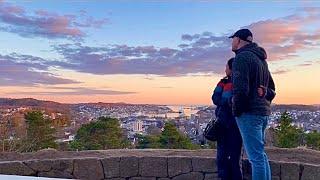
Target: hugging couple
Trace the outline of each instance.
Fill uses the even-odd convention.
[[[218,176],[223,180],[242,180],[243,178],[240,163],[241,150],[243,145],[249,160],[251,164],[253,180],[271,180],[271,171],[267,155],[264,148],[265,131],[271,112],[271,102],[275,96],[275,85],[267,64],[267,54],[265,50],[256,43],[253,42],[253,36],[250,30],[246,29],[240,29],[228,38],[232,38],[232,50],[235,54],[235,57],[228,60],[225,68],[226,77],[220,80],[214,90],[212,97],[212,101],[217,107],[215,113],[219,125],[217,143],[217,156]]]

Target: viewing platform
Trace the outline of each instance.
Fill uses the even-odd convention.
[[[217,179],[217,168],[215,162],[215,150],[208,150],[144,149],[126,149],[112,150],[90,151],[81,151],[77,152],[69,151],[58,151],[49,149],[33,153],[0,153],[0,174],[5,175],[36,176],[43,177],[73,179],[88,179],[97,180],[101,179],[116,180],[167,180],[171,179],[176,180],[212,180]],[[267,151],[269,158],[272,171],[272,179],[285,180],[320,180],[320,152],[302,148],[292,149],[288,149],[268,148]],[[250,164],[247,159],[243,157],[242,164],[245,179],[250,179],[251,171]]]

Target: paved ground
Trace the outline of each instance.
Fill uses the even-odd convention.
[[[6,175],[0,175],[0,180],[65,180],[63,179],[54,178],[50,178],[34,177],[20,176]]]
[[[130,149],[117,149],[115,150],[91,151],[83,151],[79,152],[71,151],[66,151],[62,152],[54,150],[44,150],[34,153],[22,153],[24,154],[16,153],[0,153],[0,161],[28,160],[33,159],[45,159],[68,158],[91,157],[106,157],[115,156],[119,157],[124,156],[186,156],[190,157],[197,156],[202,156],[209,157],[215,156],[216,150],[193,150],[195,151],[183,150],[145,149],[144,150]],[[303,148],[289,149],[267,148],[267,153],[270,160],[281,161],[294,162],[298,162],[316,164],[320,164],[320,151],[316,151]]]

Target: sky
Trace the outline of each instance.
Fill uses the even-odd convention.
[[[225,76],[224,71],[226,61],[235,55],[231,50],[231,40],[227,38],[239,28],[249,28],[253,33],[254,41],[267,50],[269,67],[275,81],[277,95],[273,103],[280,104],[320,104],[320,84],[316,82],[320,74],[320,1],[270,1],[266,2],[248,1],[189,1],[185,0],[167,1],[163,0],[151,1],[112,1],[60,0],[6,1],[0,0],[0,97],[9,98],[33,98],[68,103],[93,102],[118,102],[181,105],[210,105],[212,92],[219,80]]]

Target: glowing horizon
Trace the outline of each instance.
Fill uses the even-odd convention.
[[[277,96],[273,103],[278,104],[320,104],[320,85],[316,81],[320,74],[320,56],[318,52],[320,48],[320,3],[280,2],[250,2],[245,3],[229,2],[156,2],[140,1],[134,4],[126,0],[119,4],[115,1],[101,2],[73,2],[57,3],[53,1],[16,3],[8,1],[0,1],[0,40],[5,43],[0,43],[0,98],[32,98],[67,103],[104,102],[121,102],[138,104],[193,105],[210,105],[213,88],[224,75],[225,62],[234,55],[230,49],[231,41],[226,37],[236,30],[245,27],[253,30],[255,42],[267,49],[269,66],[275,80]],[[260,7],[265,9],[262,13]],[[237,7],[238,11],[232,11]]]

